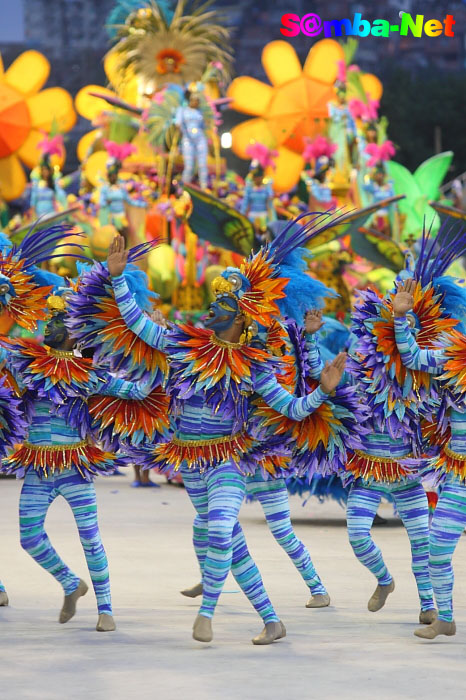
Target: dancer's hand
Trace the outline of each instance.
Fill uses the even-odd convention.
[[[155,309],[150,315],[151,320],[158,325],[164,328],[166,330],[169,326],[166,319],[162,313],[159,309]]]
[[[307,334],[313,334],[317,332],[321,328],[323,324],[322,317],[322,310],[312,309],[306,312],[305,317],[305,330]]]
[[[335,390],[341,380],[345,368],[347,357],[346,353],[342,352],[335,357],[332,362],[328,361],[321,373],[320,380],[320,387],[324,393],[329,394]]]
[[[417,282],[413,279],[408,279],[398,287],[396,294],[393,301],[393,310],[395,317],[401,317],[405,316],[407,312],[413,309],[414,303],[414,293]]]
[[[126,267],[129,251],[125,250],[125,241],[122,235],[117,235],[112,242],[109,248],[107,259],[107,264],[109,272],[112,277],[117,277],[123,273]]]

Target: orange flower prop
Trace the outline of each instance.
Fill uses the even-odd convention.
[[[332,39],[325,39],[316,43],[310,50],[303,67],[292,45],[282,40],[273,41],[265,46],[262,53],[262,63],[271,85],[247,76],[236,78],[230,86],[227,94],[233,100],[231,107],[236,110],[255,117],[238,125],[232,130],[233,150],[240,157],[247,158],[247,148],[256,141],[279,151],[273,173],[274,187],[278,193],[288,191],[297,183],[304,166],[303,152],[306,138],[312,138],[325,130],[325,121],[328,117],[328,103],[335,98],[334,82],[337,76],[338,61],[345,60],[342,46]],[[374,75],[364,74],[361,78],[363,89],[374,99],[381,99],[382,85]],[[349,87],[349,99],[353,95]]]
[[[44,139],[43,132],[49,132],[54,123],[61,132],[67,132],[74,126],[76,119],[72,99],[68,92],[57,86],[40,91],[48,78],[51,65],[41,53],[32,50],[22,53],[5,72],[0,55],[0,172],[1,194],[8,201],[20,196],[28,182],[21,163],[32,169],[39,163],[40,157],[39,142]]]

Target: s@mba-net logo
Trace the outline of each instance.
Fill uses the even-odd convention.
[[[384,19],[377,19],[370,21],[362,18],[361,13],[355,13],[353,19],[325,20],[315,13],[309,13],[302,16],[292,13],[282,14],[280,32],[287,37],[295,37],[301,33],[310,37],[316,37],[322,34],[326,37],[339,36],[353,36],[364,37],[369,35],[383,37],[388,37],[392,34],[397,33],[402,36],[420,37],[423,35],[429,37],[436,37],[442,35],[453,38],[455,21],[453,15],[447,14],[443,20],[437,19],[426,19],[424,15],[418,15],[413,16],[409,13],[400,10],[398,23],[393,23]]]

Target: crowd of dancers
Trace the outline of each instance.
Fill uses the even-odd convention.
[[[240,268],[227,267],[212,283],[213,300],[203,324],[169,323],[154,306],[155,298],[137,261],[156,246],[155,241],[126,250],[123,236],[116,236],[105,263],[89,261],[79,265],[79,277],[68,283],[40,267],[68,240],[66,226],[28,233],[19,247],[2,240],[0,258],[0,304],[18,324],[33,330],[46,321],[44,340],[1,338],[0,430],[1,472],[24,478],[19,505],[21,546],[62,585],[65,599],[58,620],[64,624],[74,616],[78,600],[89,586],[69,569],[51,544],[43,524],[49,507],[59,494],[67,500],[75,518],[97,601],[97,631],[115,630],[107,561],[98,526],[94,478],[131,464],[170,476],[179,472],[194,508],[193,541],[200,569],[200,582],[182,593],[203,598],[193,628],[193,639],[209,643],[213,637],[212,618],[229,571],[263,621],[263,630],[252,640],[255,645],[268,645],[287,634],[264,587],[259,570],[250,555],[238,517],[246,492],[259,500],[271,532],[290,557],[310,590],[307,608],[327,607],[331,600],[304,544],[296,537],[290,518],[286,478],[337,475],[350,488],[347,507],[348,538],[356,556],[376,577],[376,588],[367,605],[371,613],[381,609],[396,585],[370,532],[382,496],[390,495],[409,536],[420,604],[418,636],[429,640],[439,635],[454,635],[452,555],[466,524],[466,424],[465,419],[466,293],[457,280],[445,274],[453,261],[466,253],[466,232],[443,226],[435,237],[425,234],[386,296],[371,290],[360,292],[353,309],[351,333],[345,347],[328,348],[322,338],[323,302],[336,293],[307,274],[304,246],[315,236],[340,223],[341,216],[311,212],[275,230],[275,238],[245,259]],[[429,529],[429,510],[423,482],[439,489],[439,501]],[[0,585],[0,605],[9,604],[5,589]]]

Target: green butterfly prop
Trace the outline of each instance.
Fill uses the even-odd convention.
[[[441,223],[435,211],[430,205],[430,200],[440,199],[440,186],[448,170],[453,158],[453,152],[449,151],[436,155],[423,162],[413,174],[404,166],[394,161],[387,161],[386,166],[389,176],[393,181],[395,193],[405,195],[404,201],[400,203],[399,209],[406,217],[403,229],[403,235],[419,237],[423,231],[424,219],[429,222],[433,221],[432,232],[436,231]]]
[[[189,221],[192,231],[201,238],[208,241],[213,245],[247,256],[254,249],[258,247],[258,243],[254,240],[254,228],[249,219],[224,202],[196,187],[190,185],[183,188],[190,194],[193,208]],[[402,194],[376,203],[364,208],[351,211],[340,219],[339,225],[325,231],[311,240],[307,247],[311,250],[347,235],[353,236],[371,215],[381,207],[387,206],[402,199]]]
[[[386,268],[395,272],[401,271],[405,266],[405,256],[403,251],[399,244],[391,238],[380,232],[373,229],[361,227],[358,231],[354,232],[351,236],[351,247],[355,253],[380,267]]]

